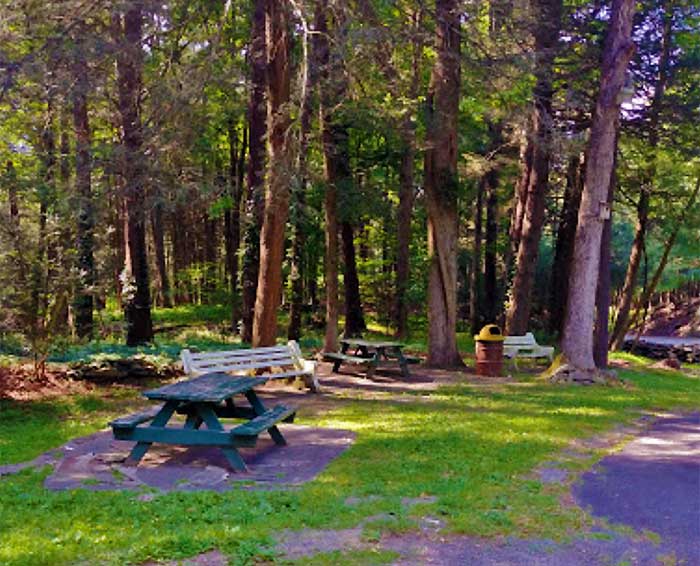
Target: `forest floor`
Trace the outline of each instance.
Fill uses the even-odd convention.
[[[553,387],[537,380],[534,369],[509,378],[483,379],[466,372],[438,372],[416,367],[409,382],[389,373],[369,381],[358,375],[331,375],[326,364],[321,367],[322,395],[303,394],[285,386],[266,395],[300,405],[298,423],[306,427],[343,431],[349,442],[312,481],[303,481],[293,487],[259,488],[249,481],[224,492],[188,489],[183,481],[170,491],[149,488],[97,491],[95,479],[85,478],[79,489],[47,490],[55,470],[48,459],[0,478],[0,563],[9,565],[74,564],[189,564],[205,566],[224,564],[489,564],[498,559],[505,564],[671,564],[684,557],[668,552],[663,532],[614,518],[609,521],[575,491],[591,470],[616,469],[604,459],[647,429],[655,418],[670,410],[691,411],[700,405],[699,369],[689,365],[683,372],[654,369],[643,359],[623,354],[615,361],[627,388]],[[46,379],[15,390],[0,403],[0,466],[30,461],[44,453],[57,460],[56,448],[78,438],[94,436],[112,418],[144,405],[139,392],[154,383],[94,384],[65,378],[60,366],[51,366]],[[23,370],[13,366],[2,374],[19,383]]]

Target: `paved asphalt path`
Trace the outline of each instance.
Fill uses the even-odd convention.
[[[591,510],[593,515],[606,518],[612,523],[627,525],[638,531],[645,529],[660,534],[663,548],[673,554],[679,563],[689,566],[700,566],[700,412],[689,415],[663,418],[655,422],[647,432],[627,445],[619,452],[604,458],[595,469],[584,474],[580,483],[573,491],[579,505]]]

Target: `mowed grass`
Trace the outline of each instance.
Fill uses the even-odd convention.
[[[641,410],[696,409],[700,406],[700,381],[671,372],[655,371],[639,365],[620,373],[634,385],[628,389],[593,387],[553,387],[529,378],[499,388],[461,385],[398,401],[345,399],[336,408],[311,419],[300,413],[299,423],[350,429],[357,433],[356,442],[315,480],[298,490],[209,492],[160,494],[146,502],[133,492],[45,491],[41,482],[50,470],[29,470],[0,479],[0,565],[136,564],[150,560],[186,558],[215,548],[225,553],[234,565],[276,560],[275,535],[285,529],[330,529],[350,527],[379,514],[385,518],[366,527],[368,539],[375,540],[382,531],[409,531],[421,515],[440,517],[450,531],[483,536],[508,535],[566,538],[590,523],[583,510],[559,503],[567,487],[540,484],[531,473],[537,466],[552,459],[575,438],[595,436],[639,416]],[[100,395],[38,403],[2,403],[0,423],[0,464],[28,459],[72,437],[97,430],[133,400],[133,394],[106,389]],[[391,561],[389,553],[332,553],[317,557],[315,563],[370,564]],[[404,507],[402,497],[435,496],[435,502]],[[574,468],[589,465],[598,455],[592,452],[590,460],[569,465]],[[345,504],[352,495],[359,503]]]

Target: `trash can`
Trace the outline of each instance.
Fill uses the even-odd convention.
[[[476,371],[477,375],[486,376],[500,376],[502,372],[503,360],[503,347],[504,337],[499,326],[490,324],[483,327],[479,333],[474,336],[476,344]]]

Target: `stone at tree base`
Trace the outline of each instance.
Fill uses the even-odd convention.
[[[591,370],[578,368],[569,363],[563,354],[559,354],[555,359],[551,366],[541,374],[541,377],[554,384],[568,384],[591,385],[595,384],[609,386],[623,387],[626,384],[619,378],[614,370],[603,370],[598,368]]]

